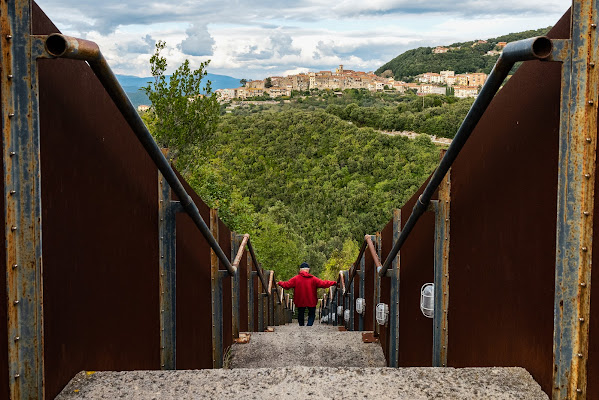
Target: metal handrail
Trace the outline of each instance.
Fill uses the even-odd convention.
[[[541,36],[514,42],[507,44],[475,101],[461,125],[446,153],[423,192],[417,201],[396,242],[381,267],[377,269],[380,276],[384,276],[418,220],[427,209],[433,195],[483,115],[493,98],[515,63],[519,61],[538,60],[548,59],[551,54],[553,45],[551,39]]]
[[[122,88],[96,43],[87,40],[75,38],[59,34],[52,34],[45,37],[45,48],[49,55],[53,57],[87,61],[93,71],[121,113],[150,157],[179,199],[182,207],[191,218],[220,260],[225,266],[230,275],[234,275],[236,270],[228,259],[207,225],[201,216],[199,211],[192,199],[186,191],[166,158],[161,151]]]
[[[233,267],[237,270],[240,263],[243,255],[245,251],[246,246],[248,247],[250,254],[252,258],[252,262],[256,270],[264,288],[266,288],[267,284],[263,274],[262,269],[257,262],[255,254],[251,243],[249,234],[244,234],[240,246],[233,263]],[[269,297],[271,293],[267,293]]]
[[[381,267],[382,265],[377,252],[372,241],[371,236],[372,235],[365,235],[365,241],[367,244],[369,250],[377,268],[377,272]]]
[[[252,259],[252,261],[255,267],[262,284],[263,288],[265,288],[269,285],[266,283],[266,279],[264,276],[263,270],[259,265],[257,261],[256,257],[251,241],[248,241],[247,245]],[[270,293],[267,294],[270,296]]]

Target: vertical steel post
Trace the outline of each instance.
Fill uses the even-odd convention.
[[[375,265],[372,270],[372,272],[374,275],[374,295],[372,301],[376,303],[372,305],[374,311],[377,304],[380,303],[380,276]],[[380,327],[376,320],[376,311],[372,312],[373,324],[373,330],[374,336],[379,336]],[[379,234],[378,231],[375,235],[371,235],[371,239],[376,246],[377,254],[380,260]]]
[[[264,307],[264,296],[265,298],[264,290],[266,290],[262,287],[262,283],[260,279],[258,279],[258,294],[257,298],[258,304],[258,312],[257,331],[264,332],[265,328]],[[258,265],[257,268],[261,268]]]
[[[232,333],[233,339],[239,338],[240,316],[240,292],[241,288],[240,283],[240,277],[239,266],[237,266],[237,270],[231,278],[232,313]],[[231,260],[234,260],[239,249],[242,237],[231,231]]]
[[[222,368],[223,364],[223,288],[222,279],[229,271],[219,271],[219,262],[217,254],[211,248],[211,282],[212,294],[211,298],[212,302],[212,342],[213,368]],[[218,243],[219,239],[218,218],[218,209],[210,209],[210,226],[211,232]]]
[[[160,319],[160,347],[161,369],[168,370],[176,370],[176,213],[182,209],[179,202],[171,201],[170,187],[159,171],[158,173],[159,202],[158,206],[159,214],[159,251],[160,257],[159,261]]]
[[[256,329],[254,316],[254,312],[256,305],[254,299],[255,295],[254,286],[254,279],[258,279],[257,272],[252,270],[252,262],[250,254],[247,254],[247,259],[248,293],[248,331],[253,333]]]
[[[33,52],[31,33],[31,0],[14,0],[0,3],[1,34],[0,43],[2,61],[0,83],[1,87],[4,179],[6,268],[7,300],[8,358],[8,379],[10,395],[13,400],[23,399],[44,398],[43,300],[40,144],[37,65],[36,58],[40,55]]]
[[[449,255],[450,233],[450,207],[451,171],[450,169],[439,187],[439,200],[435,202],[435,222],[434,267],[434,304],[433,337],[433,356],[432,365],[435,367],[447,367],[448,329],[449,293]]]
[[[365,255],[363,255],[360,261],[360,268],[359,272],[360,280],[360,297],[365,299],[366,303],[366,307],[372,307],[372,304],[368,304],[368,300],[365,297]],[[364,318],[365,310],[363,313],[359,315],[359,330],[364,332]]]
[[[399,309],[400,277],[400,251],[393,261],[391,270],[390,271],[390,288],[389,321],[389,367],[398,367],[399,359]],[[394,209],[393,212],[393,244],[398,240],[401,230],[401,209]]]
[[[349,284],[349,307],[350,311],[349,328],[350,332],[355,330],[354,324],[355,302],[355,290],[354,279],[352,279],[352,280]]]
[[[597,132],[597,94],[599,67],[594,67],[599,61],[599,43],[597,29],[597,16],[598,0],[574,0],[572,7],[571,40],[563,58],[562,77],[561,112],[559,148],[555,292],[554,315],[554,356],[553,399],[575,399],[586,398],[590,303],[591,264],[592,256],[595,167]]]

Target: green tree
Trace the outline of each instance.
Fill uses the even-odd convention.
[[[167,81],[166,70],[168,61],[160,54],[167,44],[163,41],[159,41],[156,45],[156,51],[150,60],[151,70],[154,81],[143,88],[151,103],[148,119],[154,118],[153,122],[149,124],[153,135],[159,146],[169,148],[173,159],[185,154],[190,154],[194,149],[213,136],[220,112],[220,108],[216,96],[211,89],[211,82],[207,80],[206,85],[202,88],[202,80],[207,75],[206,68],[210,61],[203,62],[195,71],[190,68],[189,60],[185,60],[182,65],[177,68]]]
[[[264,86],[266,88],[271,88],[273,86],[272,81],[270,77],[268,77],[265,79]]]
[[[248,80],[244,78],[240,80],[240,85],[241,83],[242,87],[245,87],[247,82],[248,82]]]

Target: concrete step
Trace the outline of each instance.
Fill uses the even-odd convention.
[[[79,373],[56,398],[60,400],[83,399],[250,399],[302,399],[306,398],[329,399],[400,399],[404,400],[447,399],[485,399],[494,400],[511,399],[544,400],[548,399],[527,371],[521,368],[360,368],[344,368],[296,366],[292,367],[270,368],[170,371],[143,371]]]

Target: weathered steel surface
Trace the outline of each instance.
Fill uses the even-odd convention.
[[[393,222],[391,219],[385,226],[378,237],[378,244],[379,242],[377,258],[380,254],[380,258],[384,259],[391,249],[393,242]],[[386,360],[388,366],[390,366],[390,350],[393,337],[390,333],[391,323],[391,313],[389,313],[389,317],[387,323],[383,326],[379,326],[380,341]],[[377,273],[375,277],[379,280],[380,287],[379,294],[379,302],[387,304],[389,308],[392,301],[391,296],[391,277],[386,276],[380,277]],[[388,272],[392,272],[391,268]]]
[[[0,25],[1,32],[0,47],[2,54],[2,75],[0,79],[3,144],[4,199],[5,245],[6,296],[2,299],[7,303],[7,339],[4,343],[8,348],[8,374],[2,376],[8,380],[11,399],[43,398],[44,389],[44,373],[42,283],[42,203],[40,167],[40,128],[39,124],[37,64],[31,42],[31,6],[28,0],[1,3],[0,8]]]
[[[497,95],[452,168],[451,185],[451,232],[450,251],[451,291],[448,320],[451,331],[448,338],[448,365],[456,367],[471,366],[522,366],[528,370],[547,394],[552,392],[552,366],[554,283],[556,216],[560,79],[560,64],[531,61],[523,64]],[[568,37],[568,14],[547,35],[553,38]]]
[[[64,60],[39,60],[41,148],[44,279],[44,336],[46,398],[53,398],[76,373],[82,370],[149,369],[160,368],[158,253],[157,171],[102,87],[84,62]],[[38,8],[34,8],[34,34],[46,34],[57,30]]]
[[[177,307],[176,314],[177,336],[177,369],[191,369],[212,368],[212,329],[210,248],[193,222],[186,213],[177,213],[177,250]],[[204,220],[209,220],[210,209],[191,189],[186,182],[182,181],[185,188],[198,208]]]
[[[232,312],[231,310],[232,320],[232,332],[233,340],[239,338],[240,314],[240,291],[241,287],[240,272],[238,266],[239,263],[243,254],[243,249],[240,236],[233,232],[230,233],[231,249],[230,257],[233,261],[233,267],[236,271],[231,279]]]
[[[388,366],[393,367],[397,367],[399,358],[399,315],[400,271],[401,265],[400,260],[401,252],[399,252],[392,264],[390,283],[389,310],[389,347]],[[399,237],[401,226],[401,210],[394,208],[393,213],[391,239],[389,233],[384,232],[383,239],[383,246],[385,258],[390,251],[390,247]]]
[[[594,68],[595,63],[599,62],[599,36],[597,32],[597,14],[599,5],[596,0],[581,0],[573,2],[570,52],[563,61],[562,72],[561,114],[559,138],[559,163],[558,167],[556,263],[554,319],[554,358],[553,399],[574,399],[586,396],[590,308],[590,293],[593,229],[593,221],[590,216],[594,206],[598,98],[599,68]]]
[[[421,314],[420,307],[420,288],[424,283],[433,281],[433,265],[434,259],[433,255],[434,237],[434,213],[426,212],[420,219],[401,249],[400,287],[399,298],[399,366],[431,366],[432,342],[432,321]],[[401,215],[409,215],[427,182],[405,203],[401,210]],[[402,230],[407,222],[402,219]]]
[[[219,262],[219,269],[222,271],[227,271],[223,279],[223,352],[233,344],[232,310],[232,277],[227,267],[221,262]],[[231,251],[230,230],[219,218],[219,232],[220,236],[218,241],[221,248],[224,253],[230,255]]]
[[[242,258],[238,269],[240,285],[239,294],[239,331],[244,332],[249,332],[249,302],[250,304],[249,295],[249,272],[247,263],[248,259],[248,255],[247,250]]]
[[[212,364],[213,368],[221,368],[223,363],[223,283],[219,271],[219,266],[218,257],[212,248],[210,252],[211,288],[212,328]],[[219,239],[219,231],[218,210],[211,208],[210,215],[209,226],[213,237],[218,241]]]
[[[376,269],[375,269],[373,260],[370,252],[365,252],[362,259],[364,263],[361,268],[364,274],[364,291],[363,291],[366,304],[365,311],[363,315],[364,324],[363,326],[363,330],[368,331],[374,331],[375,317],[374,309],[376,305],[375,290],[374,285]]]
[[[447,366],[447,355],[448,321],[447,317],[449,310],[449,254],[450,232],[450,209],[451,169],[445,177],[438,190],[438,199],[435,204],[435,222],[434,287],[434,308],[433,331],[433,366],[438,367],[443,367]]]
[[[171,201],[170,187],[162,175],[158,172],[158,195],[159,201],[158,205],[159,219],[159,252],[160,256],[159,263],[159,292],[160,302],[159,306],[160,324],[160,358],[161,368],[168,370],[176,369],[176,213],[180,203]]]

